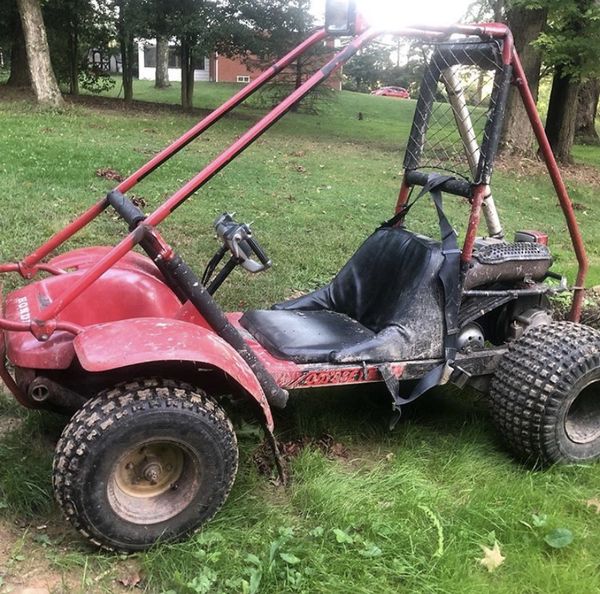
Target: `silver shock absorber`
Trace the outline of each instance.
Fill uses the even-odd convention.
[[[472,175],[476,175],[480,157],[480,150],[463,89],[454,67],[449,67],[443,71],[441,77],[450,102]],[[486,198],[483,203],[483,211],[488,230],[489,236],[499,239],[504,239],[504,233],[489,185],[486,192]]]

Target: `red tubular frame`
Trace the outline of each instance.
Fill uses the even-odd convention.
[[[576,321],[579,317],[583,297],[582,288],[588,267],[584,247],[571,204],[525,79],[521,64],[512,42],[512,34],[505,25],[493,23],[471,25],[458,25],[442,28],[423,26],[392,30],[365,29],[359,32],[348,45],[302,85],[252,127],[199,173],[165,201],[140,225],[75,282],[68,290],[45,309],[39,319],[32,322],[31,327],[22,328],[25,324],[0,320],[0,328],[8,330],[29,330],[42,340],[58,329],[77,332],[77,328],[58,327],[53,321],[61,311],[142,240],[147,231],[157,225],[280,119],[289,109],[346,62],[364,45],[379,35],[391,34],[425,38],[443,38],[453,33],[503,39],[503,62],[514,66],[515,78],[556,190],[562,208],[565,215],[579,265],[579,269],[571,316]],[[314,45],[327,37],[326,31],[322,28],[266,71],[259,77],[121,183],[116,189],[124,193],[165,162],[270,80],[279,72]],[[38,269],[57,274],[63,272],[38,263],[39,261],[98,216],[109,204],[104,198],[18,264],[0,266],[0,273],[17,271],[29,279]],[[470,260],[480,218],[485,186],[474,186],[472,205],[462,258],[464,262]],[[404,180],[398,202],[398,207],[407,199],[409,188]]]
[[[589,266],[583,241],[575,215],[573,207],[549,142],[542,122],[536,107],[535,101],[527,83],[526,76],[517,52],[513,50],[512,60],[515,83],[518,88],[531,123],[543,157],[556,192],[561,207],[565,217],[578,263],[578,271],[575,290],[569,319],[577,322],[580,318],[584,297],[584,285]]]

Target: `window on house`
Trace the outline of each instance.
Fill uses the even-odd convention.
[[[171,69],[181,69],[181,63],[180,48],[176,47],[169,47],[168,68]],[[205,57],[194,57],[194,70],[205,70]]]
[[[144,47],[144,66],[147,68],[156,68],[156,46],[152,45],[148,45]]]
[[[250,76],[246,75],[237,75],[236,80],[237,83],[249,83],[250,81]]]
[[[181,68],[181,64],[179,48],[169,47],[168,68],[177,69]]]

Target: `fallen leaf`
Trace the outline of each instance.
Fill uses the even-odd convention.
[[[591,507],[595,508],[595,512],[600,515],[600,499],[596,498],[593,498],[588,500],[587,501],[586,503],[588,508]]]
[[[299,563],[300,563],[301,560],[296,556],[290,553],[280,553],[280,558],[286,563],[291,565],[295,565]]]
[[[359,555],[360,555],[366,558],[373,558],[378,557],[382,555],[382,550],[378,546],[371,542],[365,540],[363,550],[359,550]]]
[[[484,558],[480,559],[480,564],[487,568],[488,571],[491,572],[495,571],[505,561],[505,557],[501,553],[499,546],[496,541],[492,549],[482,545],[481,547],[484,553]]]
[[[125,179],[123,175],[115,169],[107,168],[100,168],[95,171],[96,176],[104,178],[108,180],[121,182]]]
[[[134,571],[118,578],[117,581],[122,585],[127,588],[132,588],[138,585],[141,581],[141,577],[138,571]]]

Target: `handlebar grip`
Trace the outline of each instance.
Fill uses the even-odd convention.
[[[108,202],[123,219],[128,223],[130,230],[133,230],[141,221],[145,220],[146,216],[132,201],[116,189],[108,193],[107,198]]]
[[[246,241],[247,241],[249,245],[256,255],[260,261],[266,268],[270,267],[272,263],[265,253],[256,241],[252,237],[248,237]]]

